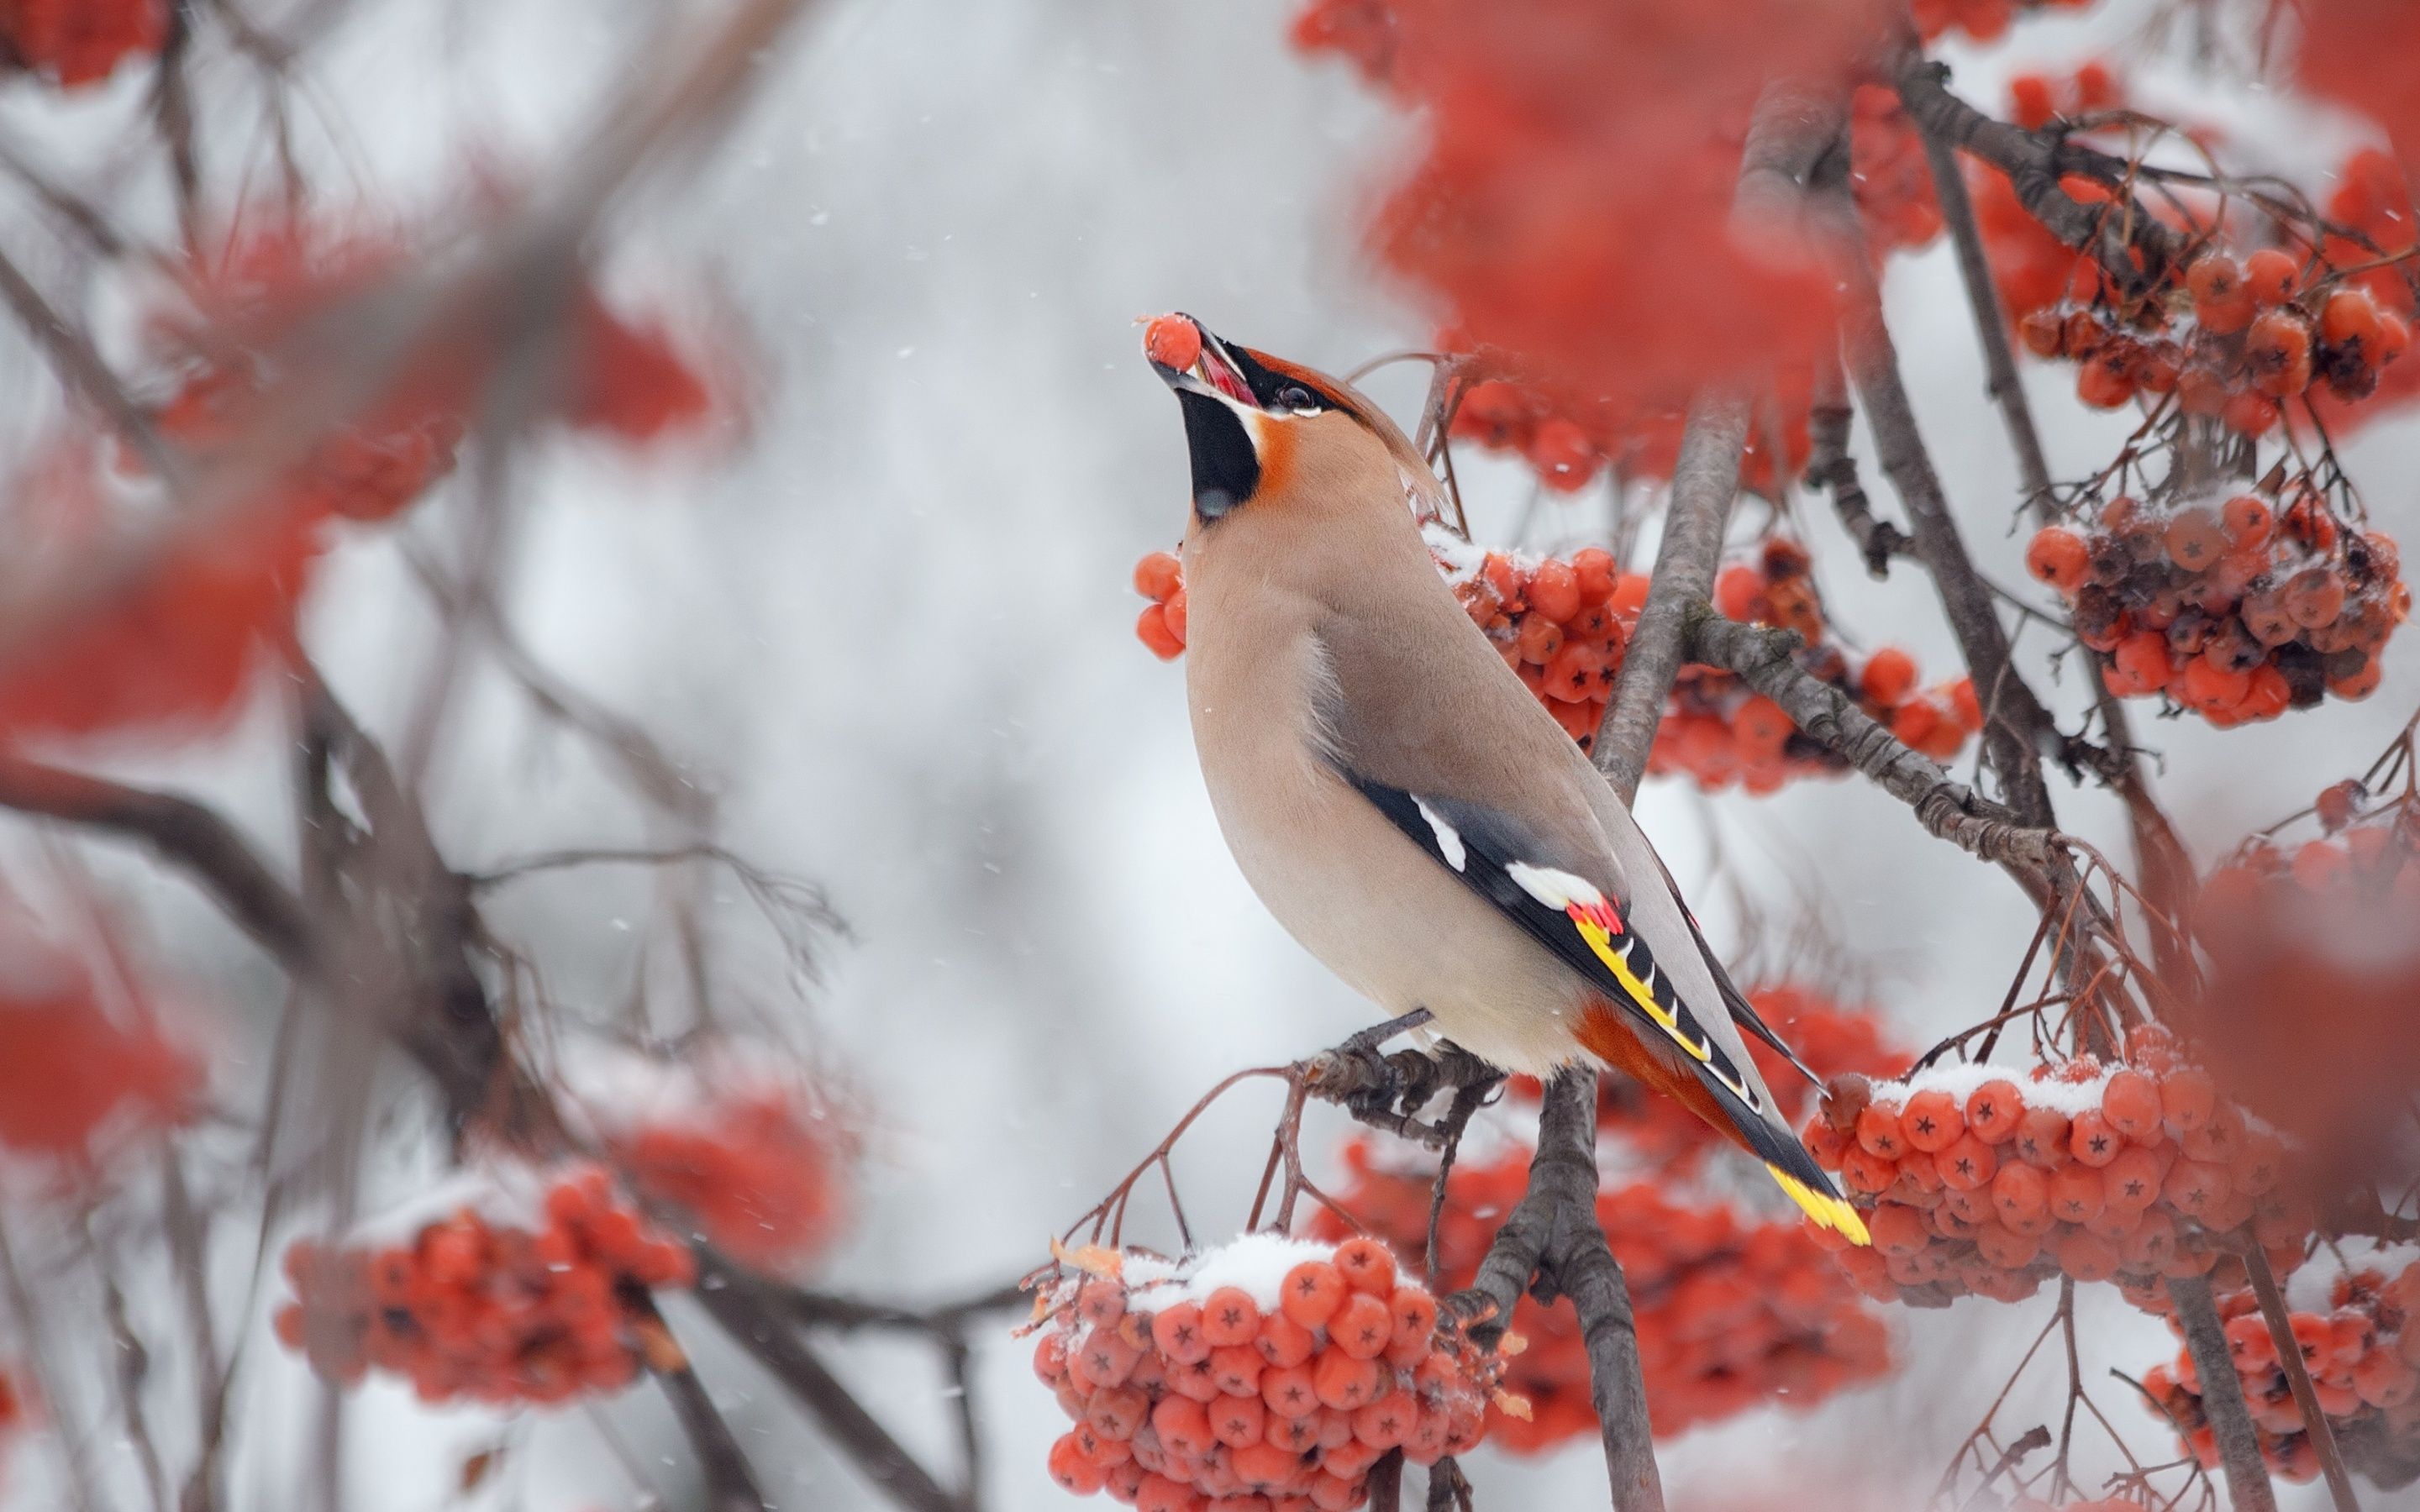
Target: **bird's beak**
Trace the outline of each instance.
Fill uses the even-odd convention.
[[[1153,357],[1151,366],[1171,388],[1222,399],[1253,411],[1264,408],[1223,342],[1187,316],[1175,316],[1191,323],[1200,336],[1200,353],[1189,368],[1176,368]]]

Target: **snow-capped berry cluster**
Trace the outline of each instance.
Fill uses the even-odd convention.
[[[2347,1466],[2392,1490],[2420,1479],[2420,1328],[2412,1325],[2420,1302],[2420,1257],[2408,1247],[2381,1250],[2352,1246],[2345,1268],[2329,1279],[2314,1268],[2292,1278],[2286,1288],[2291,1336]],[[2307,1482],[2319,1474],[2319,1461],[2283,1367],[2277,1342],[2249,1288],[2223,1293],[2217,1300],[2229,1349],[2265,1457],[2273,1470],[2291,1480]],[[2181,1350],[2174,1364],[2144,1372],[2143,1386],[2185,1431],[2187,1445],[2208,1467],[2218,1464],[2218,1451],[2202,1408],[2198,1372],[2189,1352]]]
[[[1945,227],[1920,131],[1907,115],[1895,91],[1882,85],[1860,85],[1854,94],[1851,128],[1851,179],[1856,202],[1876,252],[1897,249],[1916,250],[1931,244]]]
[[[1750,1004],[1812,1071],[1826,1078],[1851,1072],[1882,1079],[1903,1073],[1913,1057],[1885,1041],[1871,1011],[1838,1003],[1823,992],[1782,982],[1748,991]],[[1692,1173],[1704,1153],[1728,1144],[1710,1124],[1672,1098],[1648,1090],[1627,1076],[1600,1077],[1597,1126],[1668,1176]],[[1777,1113],[1793,1123],[1808,1109],[1816,1091],[1796,1070],[1760,1040],[1750,1038],[1746,1047],[1773,1094]],[[1533,1077],[1515,1077],[1508,1084],[1511,1096],[1535,1102],[1542,1088]]]
[[[2175,396],[2184,414],[2218,417],[2242,436],[2264,436],[2278,424],[2283,403],[2320,389],[2339,401],[2356,401],[2375,391],[2382,372],[2407,350],[2412,334],[2401,314],[2381,306],[2366,288],[2336,281],[2331,270],[2279,248],[2266,248],[2240,262],[2222,251],[2209,250],[2194,260],[2185,276],[2189,302],[2181,312],[2147,301],[2123,316],[2105,301],[2039,308],[2020,319],[2019,335],[2034,355],[2078,362],[2078,394],[2087,405],[2113,409],[2142,393]]]
[[[1975,42],[1994,42],[2004,36],[2021,10],[2078,9],[2090,4],[2090,0],[1916,0],[1910,9],[1923,39],[1930,42],[1953,30],[1961,31]]]
[[[391,1243],[360,1234],[330,1246],[301,1241],[287,1250],[284,1268],[297,1296],[275,1318],[277,1335],[331,1382],[353,1385],[374,1367],[407,1377],[424,1400],[549,1405],[628,1385],[644,1365],[676,1360],[679,1353],[645,1299],[651,1289],[687,1288],[694,1279],[694,1262],[687,1247],[645,1220],[601,1171],[588,1167],[545,1178],[540,1198],[525,1200],[532,1173],[478,1173],[473,1190],[444,1189],[414,1207],[448,1206],[447,1215],[409,1227]]]
[[[2089,524],[2045,526],[2026,548],[2027,570],[2067,598],[2078,640],[2109,656],[2103,680],[2120,697],[2162,696],[2223,728],[2315,705],[2329,694],[2356,700],[2375,689],[2381,676],[2380,652],[2409,611],[2409,591],[2399,578],[2399,552],[2389,536],[2340,520],[2319,491],[2296,483],[2280,493],[2244,491],[2225,499],[2158,508],[2123,494],[2109,501]]]
[[[0,5],[0,58],[19,69],[42,74],[63,89],[87,85],[106,80],[127,57],[157,54],[168,34],[167,0],[8,0]]]
[[[1629,1284],[1652,1428],[1665,1437],[1771,1402],[1804,1407],[1884,1372],[1889,1365],[1887,1333],[1798,1221],[1762,1223],[1743,1217],[1726,1203],[1681,1206],[1644,1181],[1600,1193],[1597,1213]],[[1509,1335],[1523,1343],[1504,1360],[1504,1389],[1529,1404],[1527,1417],[1498,1410],[1490,1413],[1489,1441],[1513,1452],[1540,1452],[1597,1431],[1585,1346],[1569,1303],[1546,1306],[1525,1295],[1517,1305]],[[1436,1249],[1443,1283],[1450,1288],[1469,1284],[1498,1227],[1526,1191],[1528,1153],[1517,1149],[1500,1161],[1459,1163],[1450,1175]],[[1339,1203],[1407,1255],[1424,1254],[1434,1172],[1388,1167],[1367,1138],[1357,1138],[1344,1149],[1349,1178]],[[1314,1232],[1337,1232],[1341,1222],[1324,1210],[1313,1217]]]
[[[1386,1246],[1366,1237],[1330,1245],[1257,1233],[1175,1262],[1144,1254],[1090,1248],[1062,1257],[1065,1272],[1038,1299],[1042,1331],[1033,1367],[1076,1426],[1049,1449],[1049,1474],[1072,1494],[1104,1492],[1140,1508],[1225,1507],[1234,1512],[1341,1512],[1366,1500],[1368,1470],[1391,1448],[1422,1465],[1481,1443],[1496,1366],[1450,1327],[1441,1328],[1437,1300],[1417,1281],[1402,1280]]]
[[[690,1044],[679,1057],[657,1057],[618,1046],[585,1043],[566,1048],[557,1070],[573,1126],[611,1155],[619,1175],[649,1203],[678,1211],[717,1251],[758,1272],[788,1275],[814,1259],[840,1236],[845,1216],[846,1173],[854,1144],[845,1125],[809,1077],[785,1069],[785,1057],[766,1047],[735,1042]]]
[[[1761,546],[1757,562],[1731,563],[1717,576],[1714,603],[1727,618],[1795,630],[1807,643],[1795,656],[1801,670],[1846,694],[1907,745],[1937,760],[1952,760],[1981,724],[1981,712],[1969,680],[1962,678],[1931,689],[1918,689],[1916,664],[1903,650],[1885,646],[1858,666],[1825,633],[1825,623],[1803,546],[1776,536]],[[1836,752],[1801,733],[1779,705],[1720,668],[1684,666],[1650,753],[1650,773],[1686,772],[1706,791],[1719,791],[1737,781],[1751,795],[1773,792],[1793,776],[1836,776],[1847,768]]]
[[[1852,1201],[1870,1205],[1871,1248],[1843,1251],[1840,1262],[1869,1295],[1930,1305],[1970,1293],[2005,1301],[2024,1300],[2049,1275],[2138,1282],[2210,1273],[2221,1257],[2217,1237],[2248,1225],[2284,1270],[2295,1265],[2307,1221],[2278,1196],[2285,1147],[2222,1098],[2208,1073],[2183,1061],[2172,1037],[2153,1026],[2133,1030],[2124,1061],[2106,1066],[2087,1055],[2035,1069],[2023,1078],[1985,1064],[1935,1065],[1891,1083],[1838,1077],[1805,1137],[1818,1163],[1838,1173]]]

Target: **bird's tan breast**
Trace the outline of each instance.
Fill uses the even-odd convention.
[[[1202,773],[1218,824],[1241,872],[1281,926],[1346,982],[1393,1014],[1427,1007],[1449,1037],[1500,1066],[1541,1072],[1569,1058],[1574,1045],[1567,1021],[1585,995],[1578,980],[1404,835],[1328,764],[1316,712],[1332,694],[1333,667],[1320,636],[1323,607],[1262,577],[1227,579],[1228,563],[1203,562],[1188,550],[1188,703]]]

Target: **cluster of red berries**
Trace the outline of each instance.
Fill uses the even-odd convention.
[[[87,1177],[122,1150],[147,1147],[187,1117],[207,1082],[206,1068],[165,1029],[163,1007],[141,983],[129,983],[144,995],[121,1007],[87,962],[45,934],[32,916],[0,896],[0,958],[9,964],[0,983],[0,1151],[31,1159],[70,1179]],[[100,901],[87,899],[97,917],[109,918]]]
[[[1495,1365],[1450,1325],[1441,1327],[1438,1301],[1419,1282],[1399,1280],[1392,1254],[1373,1239],[1320,1245],[1262,1233],[1174,1263],[1139,1253],[1087,1249],[1066,1257],[1074,1270],[1036,1300],[1044,1326],[1033,1366],[1076,1426],[1049,1449],[1049,1474],[1072,1494],[1107,1493],[1145,1512],[1340,1512],[1366,1502],[1369,1469],[1392,1448],[1419,1465],[1470,1449],[1481,1441]]]
[[[1477,550],[1440,529],[1429,532],[1431,551],[1464,608],[1523,682],[1584,750],[1591,747],[1648,589],[1646,576],[1621,573],[1611,554],[1598,548],[1583,548],[1567,559]]]
[[[1852,1384],[1877,1377],[1889,1366],[1887,1333],[1799,1222],[1754,1223],[1720,1202],[1695,1208],[1674,1204],[1650,1182],[1601,1192],[1597,1212],[1630,1288],[1652,1429],[1666,1437],[1772,1402],[1806,1408]],[[1528,1415],[1491,1412],[1489,1440],[1512,1452],[1540,1452],[1596,1432],[1586,1350],[1574,1309],[1562,1301],[1549,1307],[1526,1295],[1517,1305],[1504,1346],[1504,1389],[1528,1402]],[[1526,1190],[1528,1155],[1517,1149],[1502,1160],[1457,1165],[1450,1175],[1436,1246],[1442,1282],[1450,1288],[1468,1285],[1502,1221]],[[1424,1254],[1434,1177],[1427,1171],[1388,1169],[1367,1139],[1355,1139],[1344,1150],[1350,1179],[1338,1202],[1408,1255]],[[1314,1232],[1340,1232],[1341,1221],[1323,1209],[1313,1219]]]
[[[1880,85],[1860,85],[1854,93],[1851,127],[1851,179],[1854,197],[1872,245],[1878,251],[1900,248],[1913,251],[1931,244],[1940,234],[1945,224],[1920,131],[1907,115],[1895,91]]]
[[[2204,879],[2196,903],[2198,926],[2222,929],[2290,893],[2319,904],[2385,895],[2408,902],[2420,902],[2420,868],[2408,864],[2420,842],[2420,807],[2399,801],[2365,813],[2368,794],[2359,779],[2346,779],[2321,792],[2314,807],[2322,836],[2289,845],[2266,833],[2253,837]]]
[[[689,1249],[644,1220],[601,1172],[591,1168],[554,1180],[544,1194],[536,1227],[465,1206],[398,1244],[324,1247],[303,1241],[288,1249],[284,1267],[298,1299],[278,1310],[275,1330],[287,1348],[303,1350],[317,1374],[339,1384],[355,1384],[373,1367],[407,1376],[423,1400],[548,1405],[627,1386],[644,1366],[677,1364],[679,1350],[654,1314],[647,1291],[690,1286],[695,1267]]]
[[[1843,1250],[1839,1259],[1860,1288],[1876,1298],[1933,1305],[1968,1293],[2011,1302],[2030,1296],[2044,1277],[2061,1273],[2084,1282],[2122,1278],[2147,1288],[2162,1277],[2210,1273],[2221,1257],[2216,1237],[2248,1225],[2284,1270],[2298,1262],[2307,1220],[2278,1196],[2285,1147],[2219,1095],[2209,1074],[2184,1062],[2166,1031],[2149,1026],[2131,1032],[2125,1061],[2110,1067],[2086,1055],[2036,1068],[2024,1081],[1985,1064],[1937,1066],[1887,1084],[1837,1077],[1805,1137],[1818,1163],[1838,1172],[1853,1201],[1870,1202],[1871,1248]],[[1846,1242],[1821,1230],[1816,1238],[1837,1247]]]
[[[2287,401],[2321,390],[2340,402],[2359,401],[2376,391],[2381,373],[2408,348],[2412,336],[2404,316],[2380,304],[2367,288],[2335,280],[2332,270],[2279,248],[2257,250],[2242,262],[2216,248],[2203,252],[2185,271],[2186,310],[2175,313],[2165,301],[2145,300],[2121,315],[2103,301],[2037,308],[2019,319],[2019,336],[2034,355],[2078,362],[2078,396],[2095,408],[2117,408],[2141,393],[2174,396],[2184,414],[2218,417],[2238,433],[2257,438],[2275,428]]]
[[[2289,1310],[2290,1346],[2299,1352],[2318,1401],[2348,1466],[2392,1490],[2420,1478],[2420,1327],[2411,1326],[2420,1301],[2420,1265],[2406,1253],[2373,1257],[2337,1275],[2323,1296],[2300,1276],[2288,1295],[2313,1304]],[[2319,1474],[2320,1464],[2280,1361],[2279,1343],[2247,1288],[2216,1299],[2235,1367],[2265,1457],[2274,1473],[2305,1483]],[[2155,1366],[2142,1376],[2145,1389],[2184,1430],[2187,1445],[2206,1466],[2216,1467],[2219,1454],[2202,1407],[2198,1372],[2189,1352],[2180,1350],[2173,1366]]]
[[[1765,542],[1755,563],[1735,563],[1723,569],[1715,581],[1714,605],[1728,619],[1796,630],[1807,643],[1795,656],[1802,671],[1839,690],[1912,748],[1938,761],[1953,759],[1983,723],[1970,680],[1962,678],[1931,690],[1919,690],[1915,660],[1900,648],[1883,647],[1859,666],[1824,635],[1825,624],[1803,546],[1776,536]],[[1801,733],[1779,705],[1721,669],[1687,666],[1676,680],[1672,702],[1651,748],[1650,773],[1686,772],[1706,791],[1720,791],[1737,780],[1750,794],[1771,793],[1793,777],[1837,775],[1847,768],[1836,752]]]
[[[61,87],[78,87],[106,80],[126,57],[157,54],[167,35],[168,8],[165,0],[0,0],[0,55],[18,69],[41,73]]]
[[[2358,531],[2338,519],[2320,492],[2298,482],[2278,495],[2248,490],[2220,501],[2155,509],[2123,494],[2108,501],[2090,524],[2046,526],[2027,546],[2027,570],[2068,598],[2078,640],[2108,656],[2103,681],[2118,696],[2162,696],[2220,727],[2275,717],[2288,709],[2315,706],[2328,694],[2356,700],[2375,689],[2381,677],[2380,652],[2410,609],[2397,546],[2382,532]]]
[[[729,1091],[694,1114],[642,1120],[610,1136],[607,1144],[620,1170],[644,1197],[680,1209],[714,1247],[757,1272],[789,1273],[815,1257],[839,1235],[843,1217],[842,1143],[830,1122],[786,1087],[766,1085]]]
[[[1456,409],[1450,434],[1490,451],[1522,455],[1549,490],[1569,494],[1586,487],[1609,465],[1628,480],[1668,479],[1676,463],[1686,419],[1681,412],[1586,398],[1543,379],[1497,376],[1470,384]],[[1772,431],[1778,438],[1782,476],[1795,476],[1809,456],[1808,393],[1803,378],[1781,379]],[[1764,434],[1751,434],[1742,452],[1742,486],[1770,497],[1777,486],[1774,447]],[[1435,338],[1441,350],[1458,351],[1466,345],[1455,331],[1444,331]]]
[[[2091,0],[1916,0],[1912,7],[1913,18],[1924,40],[1932,41],[1954,28],[1978,42],[1994,42],[2005,35],[2020,10],[2084,8]]]
[[[1826,1079],[1850,1072],[1885,1079],[1905,1072],[1912,1057],[1885,1041],[1872,1012],[1839,1004],[1823,993],[1787,982],[1755,988],[1747,994],[1752,1006],[1812,1071]],[[1599,1078],[1598,1127],[1603,1134],[1619,1139],[1665,1176],[1692,1173],[1706,1151],[1729,1147],[1712,1126],[1673,1098],[1652,1092],[1628,1077],[1608,1075]],[[1760,1040],[1750,1039],[1746,1047],[1772,1092],[1779,1115],[1793,1123],[1806,1112],[1816,1089],[1792,1067]],[[1541,1095],[1541,1083],[1522,1075],[1508,1083],[1511,1095],[1532,1103]]]
[[[1136,634],[1145,646],[1163,660],[1171,660],[1182,655],[1186,646],[1186,601],[1181,562],[1173,553],[1159,551],[1147,554],[1138,563],[1133,579],[1137,592],[1151,601],[1137,619]]]

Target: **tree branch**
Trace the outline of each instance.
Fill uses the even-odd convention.
[[[1616,1512],[1661,1512],[1664,1503],[1654,1458],[1633,1313],[1625,1285],[1595,1213],[1599,1180],[1595,1155],[1597,1077],[1593,1068],[1575,1065],[1559,1073],[1544,1089],[1537,1146],[1525,1196],[1497,1231],[1470,1285],[1447,1299],[1448,1308],[1469,1322],[1470,1337],[1491,1348],[1503,1335],[1521,1296],[1535,1277],[1542,1301],[1567,1294],[1576,1309],[1590,1366],[1591,1384]]]
[[[1747,424],[1747,405],[1736,395],[1709,392],[1693,406],[1681,444],[1663,535],[1645,603],[1623,656],[1621,671],[1594,740],[1594,761],[1625,806],[1634,800],[1682,655],[1683,623],[1689,605],[1710,596],[1730,508],[1737,490]]]
[[[2039,879],[2057,851],[2054,831],[2025,825],[2013,811],[1979,796],[1930,760],[1906,747],[1840,691],[1799,668],[1792,655],[1802,643],[1794,631],[1745,625],[1722,617],[1702,602],[1693,606],[1686,621],[1685,654],[1689,660],[1726,669],[1782,707],[1799,730],[1836,752],[1885,791],[1909,805],[1925,830],[1978,856]]]
[[[1809,418],[1810,451],[1805,475],[1807,484],[1830,492],[1838,520],[1858,547],[1869,576],[1876,580],[1885,580],[1891,559],[1911,554],[1912,539],[1894,523],[1874,517],[1849,444],[1853,416],[1837,354],[1818,359]]]
[[[197,882],[238,927],[297,976],[310,975],[311,950],[306,917],[300,900],[227,821],[207,806],[181,795],[143,789],[0,753],[0,807],[81,825],[139,841]]]
[[[2359,1504],[2328,1418],[2318,1398],[2287,1307],[2264,1250],[2257,1242],[2244,1242],[2236,1247],[2277,1352],[2279,1362],[2304,1423],[2306,1435],[2321,1465],[2335,1512],[2359,1512]]]
[[[2037,526],[2047,526],[2059,518],[2046,455],[2019,374],[2008,321],[1964,178],[1950,142],[1936,130],[1920,130],[1936,196],[1954,248],[1985,363],[1988,392],[2003,420],[2018,461],[2026,503]],[[2091,689],[2109,748],[2094,768],[2126,804],[2146,896],[2173,916],[2180,913],[2193,872],[2190,855],[2153,795],[2132,738],[2130,717],[2102,676],[2108,655],[2086,649],[2091,664]],[[2192,968],[2188,954],[2169,930],[2154,928],[2150,942],[2154,963],[2164,974],[2180,980]]]
[[[2169,1277],[2166,1286],[2201,1386],[2202,1402],[2222,1458],[2232,1512],[2275,1512],[2276,1502],[2228,1344],[2206,1277]]]
[[[2184,249],[2177,234],[2122,193],[2110,205],[2087,206],[2067,193],[2058,181],[2068,173],[2082,173],[2106,184],[2122,185],[2130,171],[2123,160],[1992,118],[1947,90],[1947,67],[1928,59],[1910,44],[1891,70],[1901,103],[1925,137],[1970,153],[2008,174],[2022,207],[2063,243],[2096,257],[2119,289],[2137,298],[2162,284]]]

